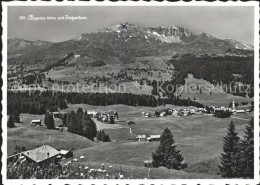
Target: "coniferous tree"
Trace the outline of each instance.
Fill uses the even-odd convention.
[[[10,115],[9,118],[7,122],[8,129],[9,128],[14,128],[15,126],[13,119],[12,115],[11,117]]]
[[[13,117],[13,121],[19,123],[20,123],[20,116],[18,112],[19,111],[14,111]]]
[[[97,130],[95,122],[91,119],[84,119],[83,123],[82,134],[84,136],[91,140],[93,140],[97,133]]]
[[[168,128],[166,128],[161,135],[160,140],[160,144],[152,155],[153,160],[152,163],[154,167],[158,167],[163,166],[169,169],[173,169],[180,170],[185,169],[187,166],[186,162],[185,164],[184,162],[184,158],[180,151],[176,147],[176,145],[174,145],[175,141],[171,132]]]
[[[221,166],[219,166],[220,172],[222,177],[229,178],[234,178],[239,176],[239,172],[237,170],[238,167],[240,162],[237,155],[240,151],[239,150],[240,146],[239,139],[237,132],[236,132],[234,123],[231,121],[227,131],[227,135],[224,137],[223,142],[224,140],[223,152],[221,155]]]
[[[65,127],[67,127],[67,124],[68,114],[64,114],[62,118],[62,122]]]
[[[77,121],[76,115],[74,111],[71,111],[71,113],[69,117],[68,115],[69,120],[68,125],[68,131],[74,133],[76,133],[75,124]]]
[[[242,166],[240,167],[244,170],[243,171],[242,177],[249,178],[254,178],[254,124],[253,117],[248,123],[246,126],[245,134],[243,140],[242,139],[241,144],[242,158],[240,159],[242,162]]]
[[[54,129],[54,122],[53,115],[49,114],[51,113],[46,112],[45,116],[44,123],[47,127],[49,129]]]
[[[96,136],[99,141],[106,142],[110,142],[110,138],[109,135],[105,134],[104,130],[99,130],[101,131],[97,131],[97,135]]]

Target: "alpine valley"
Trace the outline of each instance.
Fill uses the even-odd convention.
[[[7,111],[8,117],[7,128],[8,155],[7,176],[11,179],[45,178],[50,179],[75,179],[79,178],[94,179],[145,179],[180,179],[251,178],[254,173],[254,151],[253,133],[254,97],[254,46],[231,39],[220,39],[206,33],[196,34],[189,30],[178,26],[160,27],[143,27],[127,24],[125,29],[120,25],[116,25],[79,36],[62,42],[30,41],[20,38],[8,39],[8,70]]]

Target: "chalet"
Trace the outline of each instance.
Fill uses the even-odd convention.
[[[151,114],[146,112],[144,115],[144,117],[149,118],[147,117],[151,117]]]
[[[150,135],[147,139],[147,141],[151,142],[152,141],[159,141],[160,139],[160,135]]]
[[[119,116],[118,115],[117,111],[111,110],[109,110],[108,113],[109,117],[113,117],[114,119],[118,119]]]
[[[36,126],[37,125],[41,126],[41,120],[37,119],[39,120],[32,120],[31,122],[31,126]]]
[[[240,110],[235,110],[236,113],[246,113],[246,111],[242,109]]]
[[[79,54],[75,54],[74,58],[75,56],[75,59],[80,57],[82,55]]]
[[[164,111],[160,113],[160,117],[162,117],[166,116],[166,112]]]
[[[185,111],[183,115],[184,116],[189,116],[193,114],[189,111]]]
[[[196,110],[195,109],[191,109],[190,112],[191,114],[195,114]]]
[[[94,111],[88,111],[87,114],[92,117],[95,118],[97,118],[99,114],[98,112]]]
[[[57,158],[56,158],[60,153],[60,152],[53,148],[48,145],[43,145],[43,146],[30,150],[20,153],[25,156],[27,160],[32,162],[35,163],[39,164],[51,162],[57,162]]]
[[[172,116],[177,117],[179,116],[179,111],[178,110],[174,110],[172,114]]]
[[[146,141],[147,137],[146,139],[146,135],[139,135],[135,138],[139,141]]]
[[[144,161],[144,166],[147,167],[152,167],[152,160],[148,160]]]
[[[51,113],[53,116],[53,118],[60,118],[60,112],[51,112]]]

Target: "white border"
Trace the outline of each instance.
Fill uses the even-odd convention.
[[[2,138],[3,138],[2,149],[3,154],[2,157],[2,168],[3,184],[13,185],[22,184],[53,184],[57,185],[62,184],[107,184],[111,185],[124,184],[138,185],[143,184],[161,184],[165,185],[180,184],[190,184],[188,185],[197,184],[205,185],[212,184],[231,184],[229,185],[237,184],[241,185],[250,184],[259,184],[259,111],[259,34],[258,36],[259,28],[259,2],[173,2],[175,3],[167,2],[111,2],[107,1],[103,2],[95,2],[97,1],[85,2],[80,1],[74,2],[60,2],[52,1],[50,2],[2,2],[3,11],[2,14],[2,24],[3,30],[2,41],[3,45],[2,56],[2,68],[3,90],[2,105],[8,105],[7,104],[7,30],[7,7],[10,6],[254,6],[255,8],[254,16],[255,20],[254,38],[254,94],[254,118],[255,128],[254,132],[255,140],[255,178],[247,180],[239,179],[173,179],[139,180],[97,180],[83,179],[85,180],[78,179],[72,180],[68,179],[64,180],[63,179],[55,180],[37,180],[33,179],[23,180],[22,179],[16,180],[10,180],[6,179],[7,137],[7,107],[3,106],[2,114],[3,116],[2,123],[2,131],[3,129]]]

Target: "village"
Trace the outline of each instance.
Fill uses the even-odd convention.
[[[170,116],[175,117],[181,117],[198,116],[196,115],[205,116],[214,116],[218,112],[226,112],[230,113],[230,115],[250,113],[252,111],[248,108],[237,108],[235,101],[233,99],[232,107],[221,106],[222,107],[212,107],[207,109],[205,108],[190,107],[188,108],[168,108],[159,110],[155,110],[154,112],[149,111],[145,111],[141,112],[140,116],[144,118],[148,118],[155,119],[161,117],[166,117]],[[95,110],[91,110],[86,113],[98,124],[115,124],[125,122],[129,128],[134,125],[137,123],[131,120],[128,120],[123,117],[119,117],[118,111],[114,110],[110,110],[102,112]],[[135,137],[135,141],[148,141],[146,142],[159,141],[160,139],[160,133],[156,134],[141,134],[137,133],[137,134],[132,133]],[[68,112],[60,111],[51,112],[55,121],[63,119],[63,116]],[[31,121],[31,126],[44,126],[41,119],[35,119]],[[55,124],[55,129],[61,131],[66,130],[65,126],[59,121],[57,122],[61,124]],[[95,138],[94,139],[95,143],[100,141]],[[64,149],[63,152],[64,154]]]
[[[179,142],[191,134],[196,141],[198,136],[194,133],[194,129],[186,130],[188,128],[194,128],[201,123],[205,125],[205,129],[213,124],[217,128],[227,127],[224,125],[231,120],[237,119],[236,121],[243,122],[250,117],[251,113],[249,104],[246,106],[242,106],[242,103],[236,103],[233,101],[231,106],[222,106],[206,108],[189,107],[168,105],[159,107],[134,107],[122,105],[100,106],[93,106],[85,104],[70,104],[68,109],[60,110],[48,113],[53,117],[55,127],[50,131],[44,123],[44,115],[20,114],[22,123],[15,123],[19,127],[8,131],[16,133],[15,135],[11,134],[10,137],[15,138],[19,136],[19,140],[24,141],[28,136],[24,132],[28,132],[29,136],[32,134],[41,134],[42,141],[36,145],[32,143],[28,145],[25,143],[18,145],[25,146],[25,150],[16,153],[10,152],[7,160],[11,165],[15,160],[20,163],[27,162],[41,166],[50,162],[54,164],[65,166],[75,165],[84,163],[90,158],[96,161],[102,161],[99,157],[103,155],[94,153],[101,150],[99,148],[105,147],[107,149],[101,152],[110,152],[107,162],[112,163],[117,163],[113,156],[118,154],[113,150],[113,146],[121,147],[122,155],[126,155],[125,151],[130,150],[127,148],[133,146],[132,150],[137,150],[135,154],[131,157],[137,165],[141,163],[140,167],[152,168],[151,154],[155,147],[159,145],[163,128],[168,127],[172,129],[175,137]],[[69,132],[67,127],[63,122],[64,115],[73,111],[77,111],[80,107],[95,123],[98,130],[104,130],[106,134],[109,134],[111,141],[107,143],[100,140],[96,137],[85,146],[76,144],[74,148],[73,143],[85,143],[87,139]],[[228,112],[232,115],[225,119],[220,119],[214,115],[218,112]],[[67,137],[76,138],[66,145],[67,140],[62,140]],[[193,159],[186,150],[183,150],[187,159]],[[146,148],[138,155],[139,146]],[[222,129],[221,134],[226,133]],[[19,143],[17,139],[13,142]],[[234,118],[235,114],[239,119]],[[66,143],[59,144],[63,141]],[[200,132],[204,132],[203,128]]]

